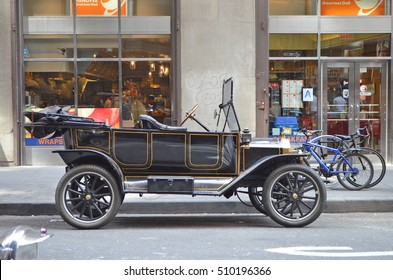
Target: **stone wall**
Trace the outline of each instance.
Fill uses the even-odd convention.
[[[14,135],[16,135],[14,130],[13,109],[12,98],[16,93],[12,92],[12,67],[11,52],[12,48],[11,43],[11,34],[12,30],[11,17],[11,1],[2,1],[2,9],[0,9],[0,51],[1,70],[0,73],[0,98],[1,102],[0,107],[0,166],[9,165],[14,164]]]
[[[221,96],[222,80],[233,76],[234,82],[234,100],[241,127],[255,131],[255,16],[255,0],[240,1],[236,0],[190,0],[181,2],[181,24],[180,28],[181,36],[181,100],[182,116],[196,104],[200,104],[195,116],[210,129],[214,129],[216,125],[213,115],[214,111],[221,102]],[[191,129],[201,129],[198,125],[189,120],[185,125]]]

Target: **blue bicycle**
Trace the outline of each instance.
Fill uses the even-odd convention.
[[[309,141],[320,144],[324,146],[335,147],[341,146],[343,152],[344,151],[350,149],[355,149],[355,151],[361,153],[367,157],[371,162],[373,166],[374,175],[372,180],[366,188],[370,188],[376,186],[381,182],[384,177],[386,173],[386,164],[385,160],[380,152],[375,149],[369,147],[370,134],[368,130],[367,126],[357,129],[356,132],[349,135],[323,135],[321,130],[321,135],[317,136]],[[321,158],[325,160],[333,156],[327,152],[329,151],[322,149],[313,149]],[[316,164],[315,160],[311,160],[311,164]],[[310,159],[311,155],[308,159]]]
[[[311,130],[302,129],[301,131],[306,137],[306,141],[302,143],[302,147],[301,150],[310,154],[316,161],[318,165],[317,168],[318,173],[326,178],[336,176],[340,184],[347,189],[352,190],[360,190],[368,186],[373,178],[374,172],[373,166],[370,160],[356,149],[347,149],[345,150],[342,148],[343,142],[337,144],[339,145],[331,146],[323,145],[317,142],[311,141],[312,137],[318,135],[322,132],[318,130],[311,131]],[[333,156],[325,159],[315,150],[323,149]],[[304,158],[305,163],[310,166],[309,159]]]

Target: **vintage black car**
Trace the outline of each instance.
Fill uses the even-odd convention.
[[[326,194],[324,183],[316,172],[301,163],[301,155],[291,152],[279,145],[264,145],[262,139],[252,139],[248,130],[241,131],[233,102],[233,78],[223,81],[222,94],[222,102],[216,112],[217,128],[210,132],[195,116],[197,105],[187,114],[182,124],[189,118],[201,124],[201,131],[190,131],[184,126],[179,127],[164,125],[148,115],[141,115],[136,128],[113,128],[101,122],[68,114],[64,108],[54,108],[37,113],[25,112],[25,116],[32,120],[24,126],[36,138],[63,137],[65,149],[53,151],[61,156],[66,165],[66,172],[58,184],[55,196],[56,206],[62,218],[71,226],[81,229],[101,228],[114,218],[126,194],[132,193],[142,195],[147,193],[188,195],[193,196],[222,196],[228,198],[241,192],[247,193],[252,205],[260,212],[269,216],[277,223],[287,227],[299,227],[308,225],[317,219],[325,208]]]

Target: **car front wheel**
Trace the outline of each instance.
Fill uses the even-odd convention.
[[[268,215],[277,223],[286,227],[300,227],[308,225],[317,219],[324,210],[326,203],[326,190],[323,182],[319,175],[309,167],[298,164],[288,164],[275,169],[266,179],[262,194],[264,207]]]
[[[113,176],[103,168],[95,165],[81,165],[69,170],[61,179],[58,184],[56,191],[55,198],[56,207],[64,221],[76,228],[81,229],[95,229],[103,227],[111,221],[115,216],[122,202],[122,198],[119,189]]]

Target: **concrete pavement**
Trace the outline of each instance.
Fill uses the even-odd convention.
[[[65,166],[23,166],[21,167],[0,167],[0,215],[58,215],[54,204],[55,190],[58,182],[65,172]],[[134,194],[127,194],[119,212],[123,214],[199,214],[208,213],[213,214],[227,213],[257,213],[255,209],[242,204],[236,196],[229,199],[223,197],[214,197],[182,195],[159,195],[153,194],[141,196]],[[327,184],[327,208],[325,212],[331,213],[350,212],[393,212],[393,166],[389,164],[386,176],[379,185],[372,188],[355,191],[348,191],[338,184]],[[248,203],[246,195],[240,197]]]

